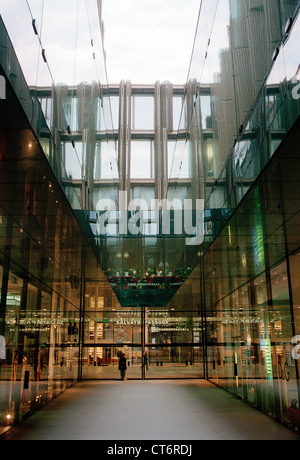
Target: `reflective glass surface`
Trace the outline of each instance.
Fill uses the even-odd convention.
[[[203,0],[195,14],[197,22],[186,81],[176,85],[169,81],[146,84],[122,80],[118,85],[108,82],[101,1],[72,2],[1,1],[0,62],[6,92],[0,112],[0,334],[1,368],[0,431],[12,425],[80,379],[120,379],[118,360],[123,351],[127,360],[127,378],[207,378],[290,427],[299,427],[299,288],[298,284],[299,223],[299,75],[299,2],[295,0]],[[193,217],[200,200],[202,225],[187,233],[177,209],[186,205],[189,199]],[[152,199],[160,202],[160,209],[148,210]],[[161,209],[165,199],[171,208]]]

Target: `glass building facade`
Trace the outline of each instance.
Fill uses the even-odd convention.
[[[68,21],[56,25],[65,40],[58,51],[51,46],[51,18],[56,1],[43,7],[34,0],[18,4],[19,17],[11,15],[13,4],[1,5],[0,42],[1,97],[0,102],[0,287],[0,433],[81,379],[119,379],[118,358],[125,351],[128,363],[128,379],[192,378],[209,380],[291,428],[300,428],[299,344],[300,340],[299,255],[299,161],[298,154],[300,99],[299,53],[300,21],[297,0],[205,0],[201,3],[187,81],[180,85],[167,81],[144,85],[125,80],[113,85],[107,79],[101,0],[75,5],[69,0],[59,6],[61,13],[68,12]],[[182,216],[188,204],[191,208],[189,226]],[[200,202],[201,226],[196,225],[198,206]],[[87,42],[91,45],[88,53],[81,53]],[[154,199],[159,208],[149,207]]]

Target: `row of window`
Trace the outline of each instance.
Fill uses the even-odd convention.
[[[155,128],[155,101],[154,96],[144,96],[132,95],[131,118],[131,126],[133,130],[142,131],[140,130],[153,131]],[[119,96],[109,96],[98,100],[95,106],[95,113],[94,122],[96,130],[104,131],[117,130],[119,126]],[[84,110],[84,117],[90,121],[83,103],[80,109],[80,100],[76,97],[69,96],[63,103],[63,110],[67,121],[73,132],[79,131],[83,128],[82,123],[81,111]],[[185,129],[187,124],[186,117],[186,111],[183,96],[173,96],[173,131],[180,129]],[[208,95],[201,96],[202,126],[205,129],[211,129],[211,97]],[[52,99],[48,97],[40,97],[41,106],[47,122],[51,126],[53,114],[52,112],[53,106]]]
[[[131,142],[131,158],[130,175],[131,179],[151,179],[155,178],[155,163],[154,142],[151,140],[138,140]],[[118,174],[117,155],[114,142],[96,142],[94,158],[91,160],[94,164],[94,180],[104,179],[111,180],[118,178]],[[192,176],[191,153],[188,145],[184,140],[178,141],[168,141],[168,178],[189,178]],[[80,180],[85,174],[85,159],[84,144],[81,142],[75,142],[75,150],[70,142],[64,145],[64,163],[68,177]],[[209,159],[212,163],[212,154]]]

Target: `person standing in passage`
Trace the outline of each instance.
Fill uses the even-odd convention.
[[[144,364],[145,368],[148,372],[149,369],[148,364],[148,357],[147,352],[145,352],[144,357]]]
[[[126,358],[124,353],[123,353],[120,358],[119,361],[119,370],[121,374],[121,380],[124,381],[125,379],[127,367]]]

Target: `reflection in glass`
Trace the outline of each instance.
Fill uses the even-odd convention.
[[[154,130],[154,98],[150,96],[142,97],[144,96],[132,96],[132,130]]]

